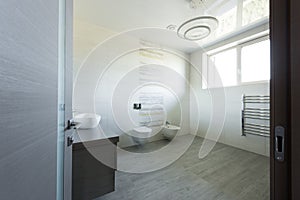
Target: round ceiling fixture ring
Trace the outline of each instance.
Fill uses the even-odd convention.
[[[209,26],[203,25],[198,25],[200,26],[195,26],[190,28],[185,31],[183,37],[184,35],[184,38],[191,41],[195,41],[203,39],[207,37],[211,32],[211,30]],[[202,32],[204,33],[196,33],[196,35],[195,35],[190,32],[196,31],[194,30],[199,30],[197,29],[202,29]]]
[[[206,29],[206,32],[205,31],[203,37],[199,35],[198,39],[194,38],[193,41],[198,40],[204,39],[205,38],[209,36],[211,32],[212,32],[217,28],[219,23],[217,19],[215,17],[211,16],[199,16],[201,17],[196,17],[188,20],[186,21],[178,27],[177,32],[178,37],[181,37],[179,38],[190,40],[191,38],[185,36],[189,33],[187,32],[193,31],[196,29],[202,28],[203,30]],[[204,27],[199,27],[199,26],[203,26]],[[208,30],[207,29],[208,27],[210,29]],[[208,32],[210,33],[208,35],[207,32]]]

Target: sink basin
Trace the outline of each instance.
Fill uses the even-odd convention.
[[[81,113],[83,114],[79,114],[74,117],[74,121],[80,123],[80,125],[79,129],[89,129],[97,127],[101,119],[101,116],[93,113]]]

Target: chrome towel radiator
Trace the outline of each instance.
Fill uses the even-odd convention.
[[[242,100],[242,136],[246,136],[248,134],[266,137],[270,137],[270,96],[264,95],[243,95]]]

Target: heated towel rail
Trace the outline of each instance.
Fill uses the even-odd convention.
[[[269,137],[270,135],[270,96],[264,95],[243,95],[242,100],[242,136],[246,136],[248,134],[266,137]]]

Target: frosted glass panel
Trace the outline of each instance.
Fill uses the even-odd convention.
[[[244,0],[243,5],[242,18],[242,22],[243,26],[249,24],[265,17],[268,17],[269,15],[269,0]]]
[[[261,42],[250,45],[242,48],[241,57],[241,78],[242,82],[249,82],[258,81],[269,80],[270,78],[270,40],[266,40]]]
[[[206,13],[207,15],[211,15],[216,17],[219,21],[219,25],[216,31],[212,33],[211,37],[209,38],[213,39],[231,32],[237,29],[237,0],[225,0],[223,1],[216,1],[211,7],[207,8]]]
[[[219,25],[215,32],[214,30],[211,35],[200,42],[202,44],[209,43],[215,40],[217,40],[225,36],[244,29],[250,24],[252,25],[263,21],[269,19],[269,0],[220,0],[215,2],[206,8],[205,13],[207,15],[211,15],[216,17],[219,21]]]
[[[236,29],[237,21],[237,7],[235,7],[218,17],[219,23],[219,27],[216,31],[216,37],[220,36],[233,31]]]

